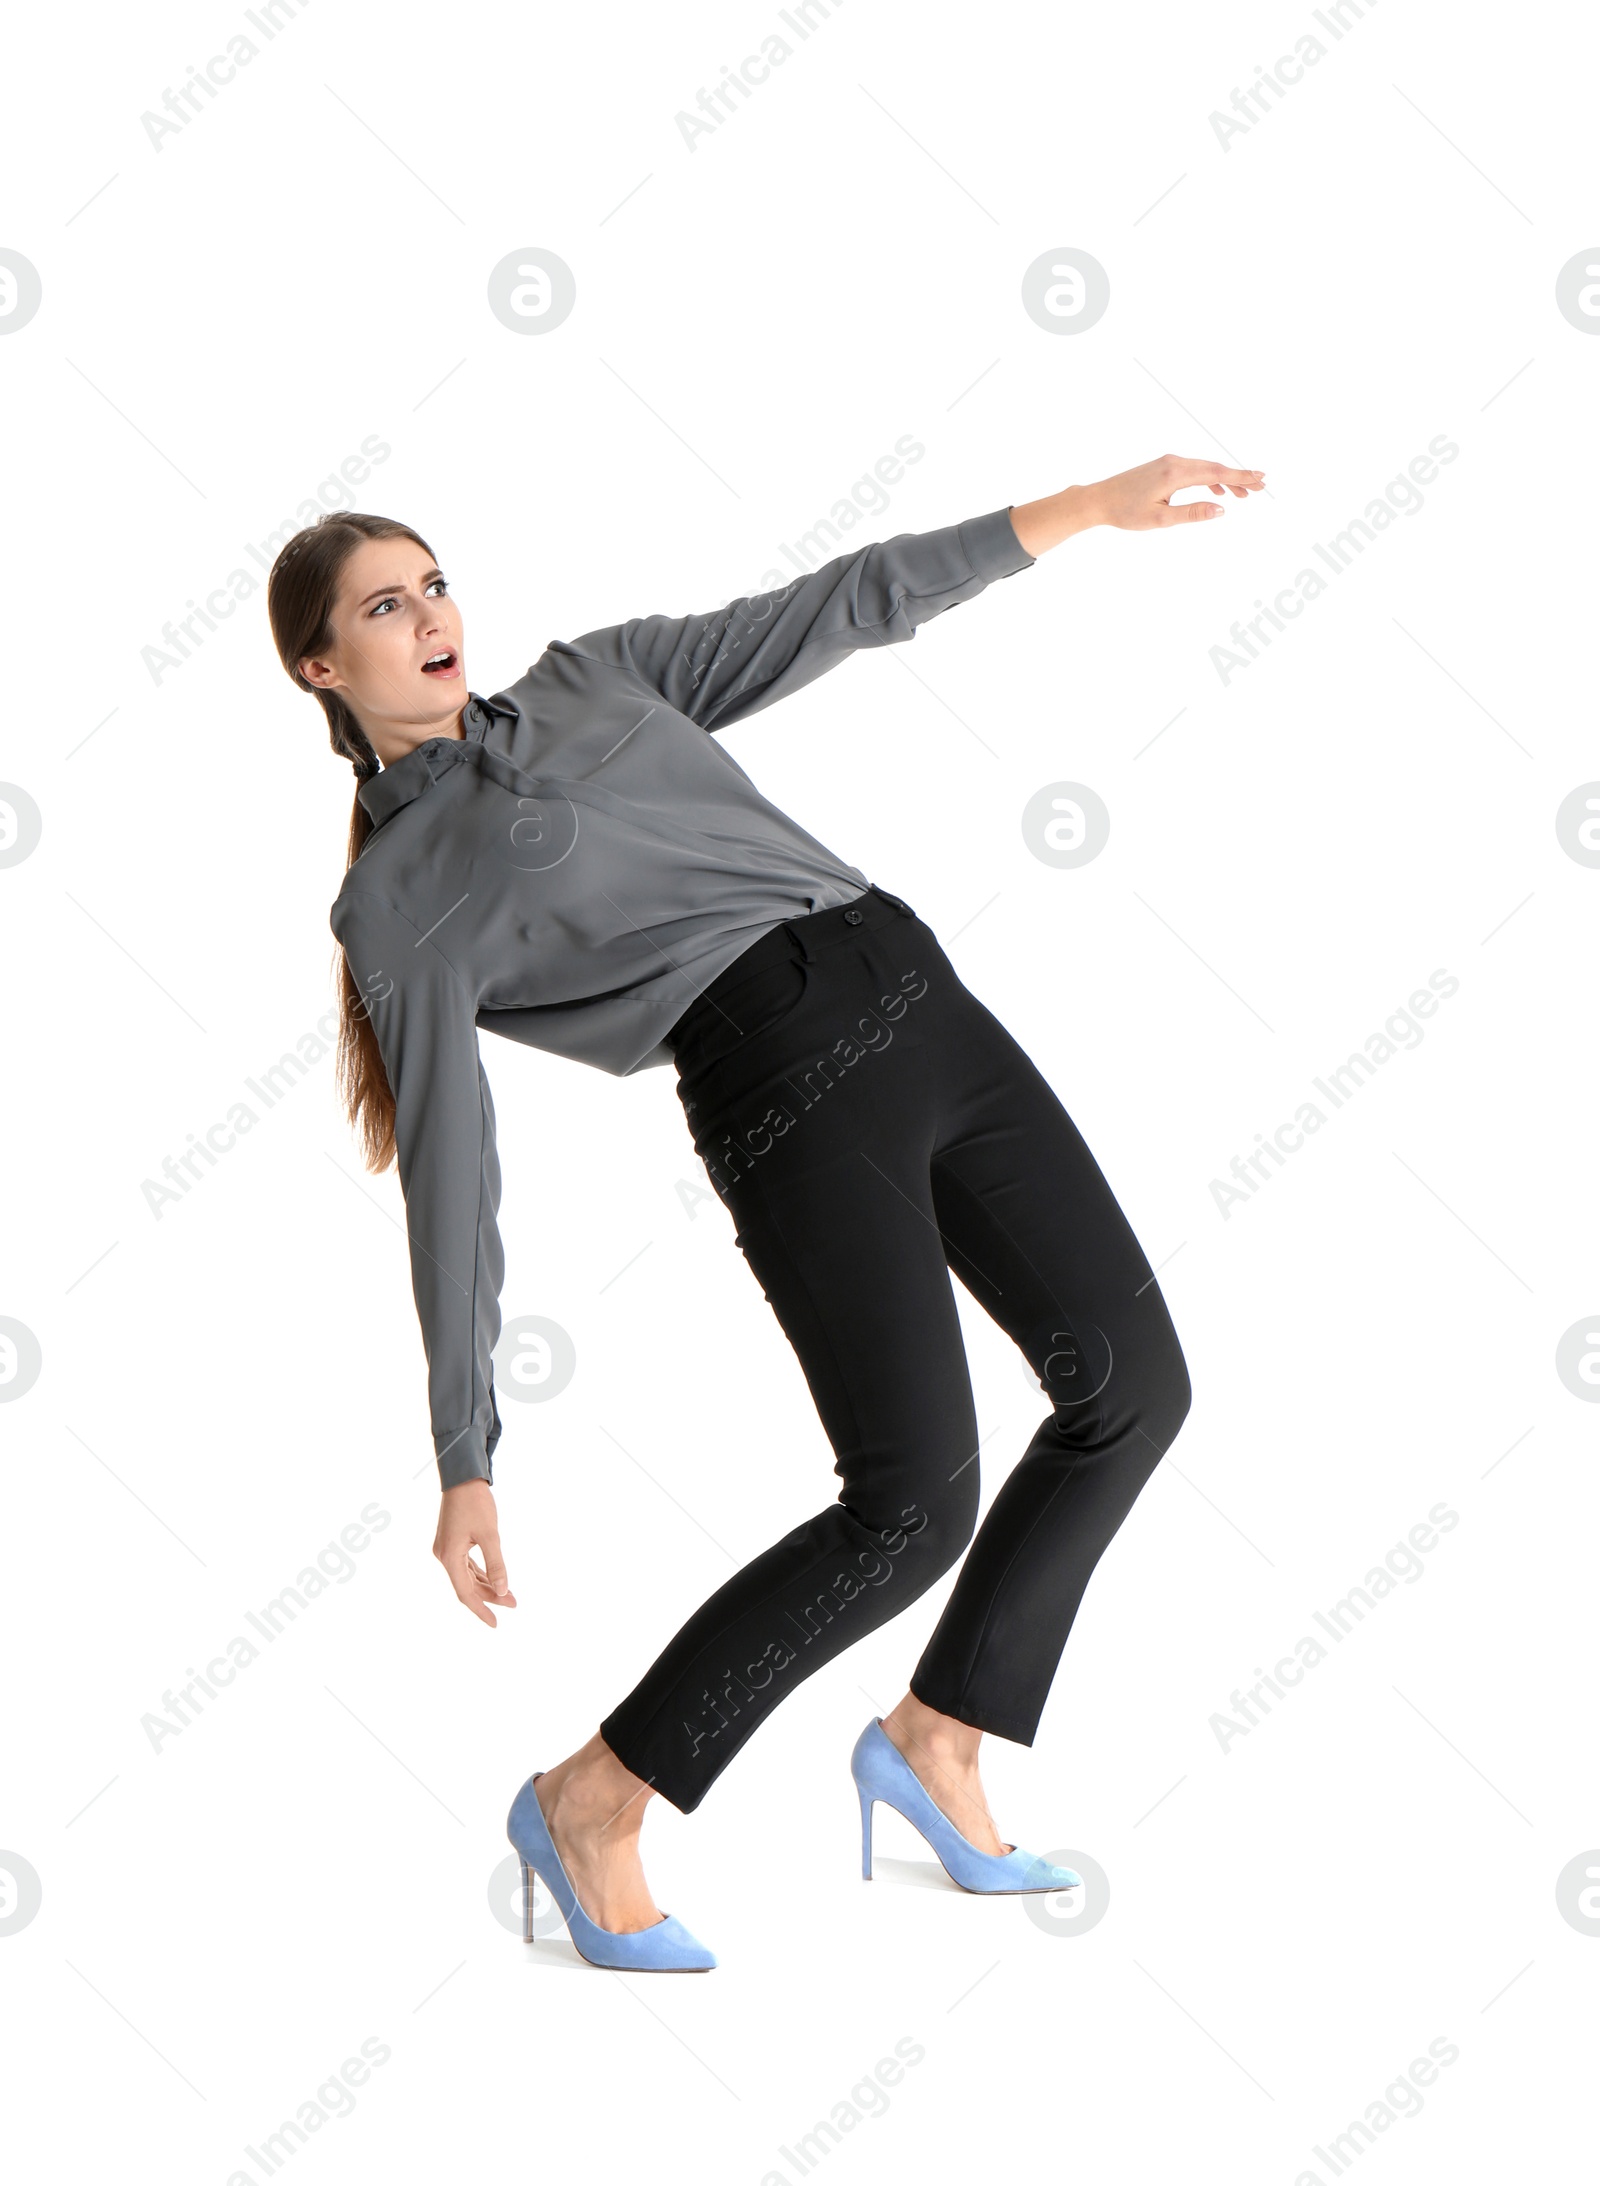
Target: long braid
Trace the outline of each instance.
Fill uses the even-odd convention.
[[[380,763],[369,739],[350,708],[336,693],[317,691],[316,695],[322,704],[329,721],[330,743],[337,756],[348,758],[359,783],[371,779],[380,771]]]

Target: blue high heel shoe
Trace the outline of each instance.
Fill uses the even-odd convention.
[[[523,1862],[525,1941],[533,1942],[531,1869],[544,1880],[565,1920],[573,1946],[587,1962],[610,1969],[640,1971],[709,1970],[717,1965],[716,1957],[670,1913],[645,1930],[621,1934],[601,1928],[584,1913],[551,1838],[534,1789],[540,1771],[528,1780],[517,1794],[508,1815],[507,1836]]]
[[[877,1800],[892,1806],[921,1833],[952,1880],[971,1893],[1014,1894],[1051,1891],[1081,1885],[1082,1878],[1072,1869],[1056,1866],[1015,1846],[1004,1855],[988,1855],[971,1844],[939,1809],[882,1726],[882,1719],[874,1716],[860,1734],[851,1755],[851,1772],[859,1794],[862,1820],[862,1878],[872,1879],[872,1806]]]

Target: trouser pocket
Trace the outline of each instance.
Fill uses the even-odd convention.
[[[726,986],[715,981],[700,1001],[674,1052],[679,1095],[693,1128],[713,1106],[721,1108],[760,1072],[766,1044],[798,1013],[810,989],[812,966],[796,955],[774,957]]]

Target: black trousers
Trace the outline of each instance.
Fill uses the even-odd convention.
[[[1191,1389],[1178,1338],[1149,1264],[1091,1153],[1045,1078],[1003,1026],[963,984],[933,933],[905,903],[874,886],[853,904],[788,921],[760,938],[695,1000],[672,1034],[679,1093],[697,1150],[735,1223],[736,1240],[797,1354],[836,1457],[839,1497],[759,1554],[695,1611],[599,1731],[624,1764],[686,1813],[795,1685],[908,1606],[966,1555],[945,1608],[908,1682],[918,1700],[978,1729],[1030,1745],[1084,1589],[1099,1559],[1188,1412]],[[1052,1406],[973,1537],[979,1498],[978,1433],[951,1272],[1019,1346]]]

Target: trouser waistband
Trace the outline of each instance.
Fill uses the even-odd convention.
[[[916,914],[910,905],[872,882],[867,889],[850,902],[784,921],[752,945],[728,970],[749,969],[755,962],[755,952],[770,943],[776,952],[780,937],[787,935],[808,962],[819,953],[848,940],[853,932],[889,923],[896,917],[914,918]]]

